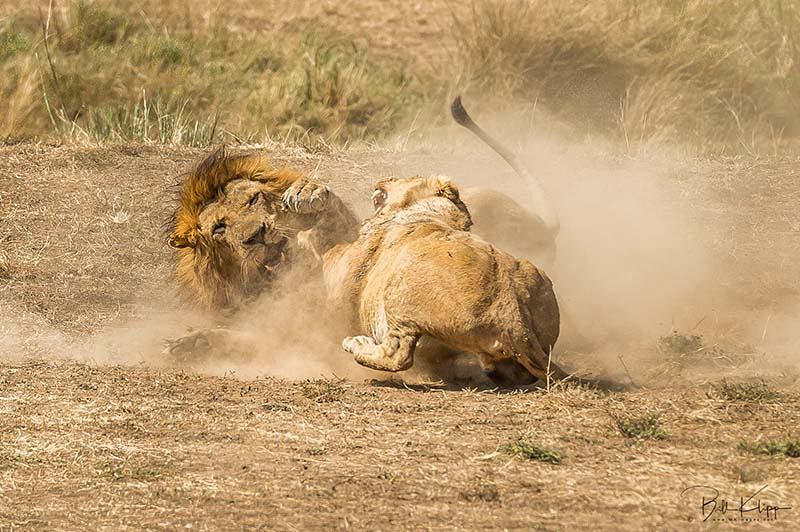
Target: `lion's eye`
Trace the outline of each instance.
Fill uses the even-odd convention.
[[[223,222],[218,222],[214,227],[212,233],[214,237],[220,237],[224,235],[226,230],[226,224]]]
[[[248,202],[248,206],[252,207],[253,206],[257,203],[259,198],[260,194],[255,194],[250,198]]]

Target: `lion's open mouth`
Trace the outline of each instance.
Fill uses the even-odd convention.
[[[273,272],[286,262],[287,254],[287,246],[289,239],[285,237],[278,242],[273,244],[269,244],[265,246],[265,251],[260,266],[264,272]]]

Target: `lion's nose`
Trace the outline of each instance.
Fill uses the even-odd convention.
[[[265,245],[266,226],[262,221],[256,227],[245,233],[250,235],[242,241],[244,245],[254,245],[258,244]]]

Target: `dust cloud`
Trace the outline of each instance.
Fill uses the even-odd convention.
[[[720,373],[746,367],[751,374],[797,370],[796,352],[800,344],[800,303],[789,294],[765,306],[747,305],[747,295],[730,293],[743,276],[756,279],[764,272],[757,261],[742,270],[741,263],[734,268],[728,258],[730,249],[742,245],[740,233],[721,216],[712,221],[726,226],[710,226],[706,212],[720,205],[695,183],[694,160],[678,149],[662,150],[650,145],[646,153],[633,157],[611,156],[602,143],[572,143],[532,136],[517,148],[528,168],[541,179],[560,215],[562,227],[557,240],[558,249],[556,263],[546,268],[558,295],[562,311],[562,334],[556,353],[574,352],[570,360],[576,369],[592,365],[607,373],[621,374],[631,368],[644,373],[666,364],[669,355],[659,346],[659,339],[674,333],[701,337],[702,347],[694,362],[715,358],[725,367]],[[458,184],[502,189],[525,206],[526,194],[514,186],[515,178],[501,158],[489,155],[490,163],[461,158],[447,170]],[[720,240],[720,234],[730,235],[728,240]],[[800,260],[800,249],[793,254]],[[481,146],[480,154],[490,150]]]
[[[194,310],[179,300],[166,300],[157,305],[152,301],[147,302],[148,316],[116,326],[107,327],[93,335],[76,349],[73,356],[82,361],[105,364],[139,364],[158,367],[181,367],[209,375],[234,375],[241,378],[253,378],[266,375],[291,379],[330,377],[349,378],[367,377],[370,372],[353,363],[349,355],[342,350],[340,343],[345,334],[335,317],[335,309],[327,308],[323,294],[316,284],[289,276],[233,315],[224,317]],[[169,354],[166,349],[168,343],[193,334],[203,335],[199,342]]]
[[[740,293],[733,297],[728,290],[743,276],[759,276],[761,266],[756,262],[745,271],[728,266],[726,248],[739,246],[735,229],[711,226],[703,211],[712,203],[692,180],[692,157],[651,148],[647,154],[622,158],[598,143],[570,142],[532,135],[514,147],[549,192],[562,220],[556,262],[546,270],[554,282],[562,310],[562,335],[556,347],[556,357],[567,357],[568,366],[580,372],[589,368],[619,376],[630,370],[638,376],[666,364],[668,357],[658,345],[659,339],[672,333],[702,336],[703,350],[697,356],[717,359],[725,372],[744,371],[757,375],[770,371],[796,372],[800,335],[800,302],[790,294],[768,306],[748,306]],[[307,280],[288,279],[281,287],[251,303],[246,311],[224,319],[191,310],[172,294],[141,302],[137,318],[106,326],[88,337],[72,337],[57,330],[42,319],[6,303],[0,316],[0,350],[6,353],[46,353],[50,356],[100,364],[138,364],[157,367],[180,367],[216,375],[233,374],[245,378],[266,375],[295,379],[337,375],[344,378],[388,377],[358,366],[339,345],[346,332],[339,319],[341,309],[327,307],[321,285]],[[502,190],[525,206],[525,194],[515,187],[515,178],[504,162],[458,127],[446,129],[424,149],[407,158],[403,152],[386,154],[391,171],[363,180],[363,197],[343,197],[349,204],[364,204],[369,195],[369,184],[386,175],[447,174],[460,186],[480,186]],[[218,326],[222,322],[232,334],[221,341],[179,360],[163,353],[164,341]],[[733,234],[729,241],[719,241],[719,233]],[[726,223],[724,216],[713,219],[715,224]],[[459,151],[451,153],[454,138]]]

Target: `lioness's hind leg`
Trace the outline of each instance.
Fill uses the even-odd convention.
[[[527,341],[524,346],[515,355],[515,360],[534,376],[544,381],[548,380],[548,373],[551,380],[563,380],[570,375],[563,370],[551,360],[547,353],[542,348],[538,341],[534,338]]]
[[[344,339],[342,345],[345,350],[353,354],[356,361],[360,364],[375,370],[395,372],[409,369],[413,364],[413,355],[419,336],[396,331],[398,332],[390,332],[382,343],[378,344],[373,338],[364,336],[349,337]]]
[[[523,366],[514,360],[510,359],[496,361],[492,369],[486,372],[487,377],[495,384],[502,387],[512,387],[532,384],[541,377],[532,374]]]

